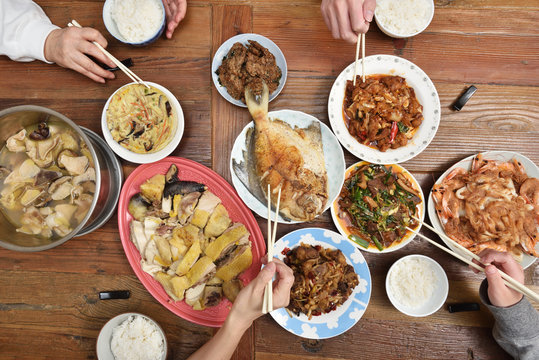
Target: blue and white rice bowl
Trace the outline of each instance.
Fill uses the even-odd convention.
[[[145,46],[154,42],[162,35],[166,25],[166,19],[164,5],[160,0],[151,0],[153,2],[158,6],[161,13],[161,17],[158,25],[156,24],[144,38],[143,40],[130,41],[121,32],[117,23],[113,17],[113,12],[114,6],[117,1],[126,1],[124,0],[106,0],[103,7],[103,21],[109,33],[120,42],[135,46]],[[138,19],[140,23],[144,23],[148,19]],[[133,15],[129,13],[129,18]],[[125,17],[128,17],[127,13]],[[143,0],[146,1],[151,1],[149,0]]]

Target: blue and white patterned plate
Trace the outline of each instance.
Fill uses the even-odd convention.
[[[352,265],[359,279],[359,283],[346,302],[333,311],[319,316],[313,316],[310,321],[307,316],[303,314],[291,317],[283,307],[270,313],[277,323],[290,332],[301,337],[312,339],[321,339],[330,338],[344,333],[357,323],[364,313],[370,300],[372,283],[368,266],[360,250],[348,242],[342,235],[326,229],[316,228],[304,228],[289,233],[276,242],[274,248],[274,254],[282,260],[286,257],[282,253],[285,248],[293,249],[302,243],[313,245],[319,245],[326,248],[340,249],[346,258],[348,264]]]
[[[329,208],[340,192],[344,181],[344,176],[346,167],[345,164],[344,154],[339,142],[328,126],[321,122],[314,116],[298,111],[285,109],[283,110],[272,111],[267,114],[272,119],[279,119],[287,123],[292,126],[304,129],[309,127],[313,123],[318,122],[320,126],[324,156],[328,180],[329,196],[324,211]],[[241,181],[235,173],[233,169],[233,165],[234,161],[238,163],[245,161],[244,156],[244,152],[246,152],[246,138],[248,130],[254,127],[254,121],[249,122],[235,140],[231,153],[230,162],[230,168],[232,183],[238,194],[247,206],[258,215],[267,219],[267,206],[259,201]],[[298,223],[301,221],[288,221],[279,216],[277,220],[281,223]]]
[[[379,74],[397,75],[405,78],[408,85],[414,89],[417,99],[423,107],[423,122],[407,145],[396,149],[389,149],[384,152],[360,143],[349,133],[343,118],[343,102],[345,93],[346,81],[353,79],[354,69],[354,63],[350,64],[347,68],[342,71],[333,84],[328,101],[328,111],[331,127],[342,145],[355,156],[366,161],[377,164],[395,164],[409,160],[424,150],[433,139],[440,123],[440,102],[436,88],[425,72],[416,65],[406,59],[389,55],[372,55],[365,58],[365,69],[366,75]],[[361,63],[358,62],[358,73],[361,73]]]

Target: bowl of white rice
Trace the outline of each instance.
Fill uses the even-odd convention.
[[[154,42],[161,36],[165,28],[166,23],[164,6],[161,0],[106,0],[103,7],[103,20],[107,29],[112,36],[121,42],[136,46],[144,46]]]
[[[407,38],[417,35],[425,30],[431,22],[434,15],[434,0],[378,0],[376,5],[375,16],[375,20],[380,30],[390,37],[397,38]]]
[[[386,279],[386,291],[390,301],[396,309],[407,315],[415,317],[422,317],[430,315],[439,310],[444,303],[447,297],[449,288],[447,277],[442,267],[434,260],[426,256],[414,254],[403,257],[394,263],[389,270]]]
[[[167,343],[164,331],[154,320],[145,315],[137,313],[124,313],[113,318],[106,323],[100,332],[97,341],[97,356],[99,360],[165,360],[167,356]]]

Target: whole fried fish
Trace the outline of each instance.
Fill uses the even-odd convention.
[[[293,220],[300,221],[310,221],[324,211],[328,198],[328,182],[322,145],[320,127],[318,123],[314,124],[307,129],[292,128],[289,124],[280,120],[268,118],[268,103],[269,93],[268,88],[265,84],[259,104],[247,87],[245,97],[248,108],[254,120],[255,127],[254,142],[254,149],[255,171],[260,180],[261,188],[267,198],[267,191],[268,183],[271,187],[271,203],[276,205],[279,188],[281,189],[280,210],[281,214]]]

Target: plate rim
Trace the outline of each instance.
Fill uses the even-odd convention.
[[[277,51],[277,55],[272,52],[277,61],[277,57],[282,59],[284,68],[281,69],[281,79],[279,85],[275,91],[271,93],[268,102],[272,101],[280,94],[284,87],[287,79],[288,69],[286,58],[278,45],[270,39],[262,35],[255,33],[242,33],[233,36],[223,42],[219,47],[213,56],[210,70],[214,86],[222,97],[232,104],[240,107],[247,108],[247,105],[242,102],[231,97],[228,93],[226,87],[220,84],[218,80],[218,76],[215,72],[222,63],[223,56],[225,56],[235,42],[240,42],[245,45],[250,39],[260,43],[261,41],[266,42],[275,47]],[[267,48],[263,43],[262,45]]]
[[[210,308],[201,311],[193,310],[193,313],[185,313],[179,306],[183,301],[174,302],[157,281],[150,275],[143,271],[140,265],[140,254],[129,238],[129,223],[131,218],[127,211],[128,195],[131,190],[133,182],[148,168],[170,164],[176,164],[182,170],[199,171],[206,177],[212,176],[212,182],[216,182],[219,187],[230,196],[241,213],[242,221],[251,233],[251,240],[253,252],[253,261],[251,266],[247,271],[260,271],[260,258],[266,251],[266,245],[259,226],[251,211],[245,205],[232,186],[223,178],[213,170],[195,161],[184,158],[171,156],[154,163],[139,165],[127,178],[122,187],[118,209],[118,228],[123,250],[131,267],[139,280],[152,297],[173,313],[183,319],[196,324],[213,327],[219,327],[223,324],[230,309],[229,304],[223,304],[224,298],[218,306],[226,306],[226,312],[213,317],[210,321],[193,314],[202,314],[206,311],[216,308]],[[144,177],[146,179],[156,174],[152,174]]]
[[[231,176],[232,184],[239,196],[248,208],[262,218],[267,219],[267,208],[265,205],[263,210],[259,210],[251,207],[251,202],[259,202],[243,184],[236,175],[233,168],[233,160],[237,159],[232,157],[232,153],[239,147],[244,145],[238,142],[244,141],[245,135],[249,128],[254,128],[254,121],[251,120],[248,124],[245,125],[234,141],[229,162],[229,169]],[[271,117],[273,116],[277,117],[281,114],[294,114],[302,116],[306,119],[315,120],[319,122],[322,131],[326,132],[327,136],[332,136],[335,138],[336,148],[339,155],[339,159],[342,159],[344,169],[346,169],[346,163],[342,147],[335,135],[331,130],[329,126],[325,124],[313,115],[301,111],[289,109],[280,109],[278,110],[270,111],[267,116]],[[295,220],[285,221],[279,214],[278,218],[278,222],[284,224],[294,224],[307,223],[311,221],[299,221]],[[333,201],[328,198],[328,201],[324,211],[315,218],[316,219],[330,208]],[[340,185],[338,189],[342,188],[344,181],[344,171],[339,180]],[[243,192],[249,193],[245,196],[249,202],[244,199],[242,195]],[[238,190],[238,186],[242,190],[242,194]],[[340,192],[340,190],[336,194],[335,199]],[[279,119],[288,123],[285,119]]]
[[[375,63],[378,61],[391,62],[406,69],[406,74],[398,74],[407,80],[409,86],[413,87],[416,94],[423,94],[427,98],[429,93],[434,101],[429,103],[433,108],[433,114],[432,119],[425,116],[422,126],[429,120],[430,131],[426,126],[421,130],[427,132],[426,138],[422,139],[422,143],[414,147],[412,151],[403,155],[397,155],[401,152],[409,145],[395,149],[388,149],[385,153],[360,143],[350,135],[346,127],[342,118],[342,102],[346,81],[352,79],[355,63],[352,63],[343,69],[333,83],[328,99],[328,115],[331,127],[342,146],[348,150],[351,154],[358,158],[372,163],[385,165],[405,162],[415,157],[425,150],[435,137],[441,121],[441,105],[438,92],[434,84],[428,75],[418,66],[412,62],[404,58],[392,55],[378,54],[366,56],[365,61]],[[422,77],[426,87],[416,88],[409,83],[410,76],[405,76],[412,71],[416,72],[418,76]],[[336,98],[337,100],[339,111],[332,111],[334,107],[332,104]],[[389,68],[385,73],[398,72],[394,69]],[[426,103],[421,103],[424,116]],[[366,74],[370,74],[368,70]],[[373,72],[376,74],[381,72]]]
[[[284,257],[284,255],[276,250],[279,243],[283,241],[286,237],[295,235],[298,233],[308,233],[313,231],[325,233],[327,232],[342,239],[339,243],[330,243],[326,236],[322,236],[322,239],[316,239],[316,241],[324,243],[330,248],[335,248],[341,250],[346,258],[348,264],[353,266],[355,268],[360,266],[365,268],[368,275],[367,284],[368,299],[365,303],[365,306],[362,310],[363,312],[349,327],[329,336],[309,337],[305,337],[299,334],[294,333],[289,329],[281,324],[276,318],[277,314],[283,312],[288,315],[288,314],[284,308],[277,309],[269,313],[275,321],[283,328],[292,334],[302,338],[315,339],[319,340],[331,338],[338,336],[346,332],[356,325],[363,316],[369,305],[372,295],[372,290],[373,284],[372,277],[368,263],[361,251],[357,252],[354,246],[351,246],[354,254],[357,253],[363,261],[358,261],[358,263],[353,263],[339,246],[343,241],[346,245],[347,243],[342,235],[332,230],[318,227],[307,227],[292,231],[282,236],[274,245],[274,253],[281,261]],[[312,324],[309,322],[300,321],[297,316],[292,317],[304,324]],[[357,296],[357,292],[353,292],[352,295]],[[320,325],[324,323],[314,323]],[[351,299],[350,297],[347,301]]]
[[[473,158],[480,154],[481,154],[487,159],[491,156],[511,156],[511,158],[518,157],[533,165],[532,172],[536,173],[533,177],[539,177],[539,167],[527,157],[515,151],[495,150],[490,151],[485,151],[479,152],[461,159],[445,170],[436,180],[433,184],[438,184],[455,168],[459,166],[464,167],[462,164],[470,163],[465,167],[469,170]],[[428,195],[427,213],[428,213],[430,221],[433,227],[447,235],[437,215],[432,197],[432,188],[431,188]],[[532,265],[538,259],[524,253],[523,262],[520,263],[524,270],[525,269]],[[441,237],[437,236],[443,241],[446,246],[464,256],[468,259],[472,258],[460,249],[451,244]],[[524,259],[528,258],[529,263],[524,263]],[[539,251],[539,242],[535,247]]]
[[[387,253],[399,250],[403,248],[411,242],[417,235],[413,231],[408,238],[394,246],[380,251],[376,248],[372,248],[370,247],[366,249],[357,244],[348,238],[348,237],[338,221],[335,208],[338,206],[336,198],[332,204],[331,209],[331,214],[334,225],[342,236],[349,242],[360,250],[376,254],[380,254]],[[416,186],[420,189],[420,193],[422,200],[419,211],[421,221],[424,222],[427,205],[425,205],[425,196],[419,183],[412,173],[403,166],[399,164],[383,164],[383,166],[395,166],[399,167],[410,176]],[[361,160],[346,168],[345,175],[355,167],[363,163],[370,163],[367,161]],[[422,227],[421,222],[415,232],[419,232]],[[344,182],[341,187],[344,186]]]
[[[103,136],[106,142],[116,155],[125,160],[138,164],[149,164],[157,162],[169,156],[178,148],[185,130],[185,117],[180,102],[172,92],[162,85],[149,81],[145,81],[148,85],[153,86],[161,91],[170,98],[170,99],[178,109],[176,131],[173,137],[167,145],[162,149],[154,153],[140,154],[142,153],[136,153],[125,148],[113,139],[111,132],[108,128],[107,117],[106,113],[112,99],[120,90],[128,86],[137,84],[138,83],[132,82],[123,85],[114,91],[107,100],[103,108],[101,116],[101,128]]]

